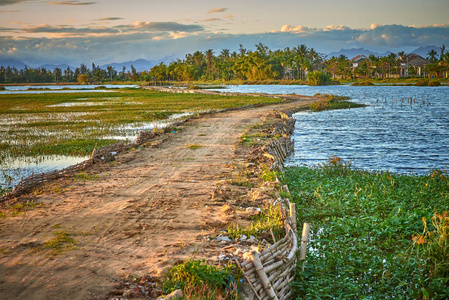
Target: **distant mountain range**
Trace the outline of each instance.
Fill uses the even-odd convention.
[[[334,56],[337,57],[343,54],[344,55],[348,58],[351,59],[359,55],[363,55],[367,56],[374,55],[378,57],[381,57],[386,56],[393,52],[387,51],[383,53],[380,53],[372,51],[362,48],[352,48],[350,49],[341,49],[341,50],[337,52],[333,52],[329,53],[327,57],[330,58]],[[439,47],[432,45],[433,46],[420,47],[416,49],[409,52],[407,53],[414,53],[419,55],[425,58],[428,56],[428,52],[431,50],[435,50],[438,54],[439,55],[441,51]]]
[[[26,65],[26,64],[20,61],[13,59],[1,59],[0,57],[0,66],[6,67],[10,66],[11,67],[15,67],[18,69],[24,69]]]
[[[100,68],[105,69],[109,66],[111,66],[117,71],[121,71],[123,67],[125,67],[127,72],[131,70],[131,65],[135,68],[137,72],[148,71],[155,65],[159,62],[154,61],[150,61],[143,59],[139,59],[137,60],[119,63],[112,63],[101,65]]]
[[[119,63],[112,63],[108,64],[100,65],[100,68],[105,69],[109,66],[113,66],[116,71],[121,71],[123,67],[126,67],[126,71],[131,71],[131,64],[139,72],[145,71],[149,71],[153,66],[160,63],[160,61],[150,61],[143,59],[137,59],[139,60],[130,61]],[[23,62],[18,60],[12,59],[4,59],[0,58],[0,66],[8,67],[6,66],[14,67],[18,69],[24,69],[27,65]],[[68,67],[72,70],[76,70],[76,67],[65,64],[45,64],[38,67],[44,68],[48,70],[52,70],[52,72],[55,68],[59,68],[65,71]],[[89,68],[92,66],[88,65],[86,66]],[[166,61],[166,59],[163,60]]]
[[[111,66],[117,71],[121,71],[124,66],[127,72],[131,70],[131,64],[138,72],[149,71],[154,66],[160,63],[161,61],[151,61],[144,59],[137,59],[137,60],[118,63],[112,63],[100,65],[101,69],[105,69],[109,66]],[[389,55],[392,51],[387,51],[383,53],[376,52],[363,48],[352,48],[350,49],[342,49],[337,52],[332,52],[327,55],[328,58],[337,57],[343,54],[348,58],[351,59],[359,55],[363,55],[367,56],[374,55],[380,57]],[[0,58],[0,66],[7,67],[7,66],[14,67],[18,69],[24,69],[26,65],[24,62],[10,58]],[[431,46],[420,47],[407,53],[414,53],[426,58],[429,51],[434,49],[440,55],[440,48],[433,45]],[[57,68],[64,70],[68,68],[74,70],[77,68],[66,64],[45,64],[40,66],[49,70],[53,70]],[[163,58],[163,62],[168,63],[177,58],[173,56]],[[92,66],[87,65],[89,69]]]

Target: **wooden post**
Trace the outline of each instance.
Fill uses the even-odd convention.
[[[295,203],[289,203],[290,217],[293,231],[295,235],[297,231],[296,214]]]
[[[308,223],[304,223],[303,228],[303,230],[301,242],[300,256],[299,260],[304,260],[306,257],[307,246],[309,238],[310,226],[310,224]]]
[[[256,271],[265,290],[270,298],[270,299],[279,300],[275,293],[273,288],[271,284],[268,279],[267,275],[264,270],[264,268],[261,262],[258,254],[256,251],[252,251],[251,254],[251,259],[255,267]]]

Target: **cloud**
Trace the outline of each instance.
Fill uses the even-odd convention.
[[[354,39],[361,44],[367,46],[380,46],[397,48],[398,47],[417,47],[435,44],[441,44],[449,42],[449,26],[437,26],[417,27],[398,25],[378,25],[373,29],[364,31],[354,36]]]
[[[117,35],[143,33],[174,33],[173,38],[179,38],[184,36],[187,34],[204,31],[204,26],[196,25],[183,24],[175,22],[136,22],[132,24],[112,26],[113,27],[100,26],[78,27],[67,25],[54,25],[44,24],[36,26],[27,25],[23,28],[0,28],[0,31],[15,33],[19,32],[25,34],[48,34],[52,37],[69,37],[86,36],[84,37],[103,35]],[[102,20],[115,20],[121,18],[105,18]]]
[[[281,32],[301,33],[305,33],[306,32],[311,31],[311,28],[303,26],[302,25],[294,27],[290,25],[286,24],[287,25],[283,25],[281,29]]]
[[[226,8],[215,8],[213,9],[209,9],[208,12],[209,14],[213,13],[217,13],[224,12],[228,9]]]
[[[96,4],[96,2],[90,2],[72,1],[47,1],[46,3],[50,5],[63,5],[72,6],[89,5]]]
[[[207,18],[209,19],[204,19],[200,21],[202,22],[208,22],[221,21],[221,19],[217,18]]]
[[[79,65],[80,62],[100,64],[144,58],[151,60],[160,60],[167,56],[174,58],[182,58],[187,53],[212,49],[217,52],[225,48],[237,51],[240,44],[249,49],[255,49],[254,45],[262,42],[273,50],[305,44],[318,52],[327,53],[345,48],[365,48],[375,51],[411,51],[420,46],[449,44],[449,26],[435,26],[419,27],[396,25],[378,25],[363,29],[354,29],[336,25],[331,25],[321,28],[312,28],[304,26],[283,25],[280,31],[249,34],[228,34],[221,32],[209,32],[199,25],[182,24],[174,22],[135,22],[137,23],[114,26],[77,27],[65,25],[55,26],[46,24],[16,28],[0,28],[0,51],[2,56],[7,54],[32,66],[47,63]],[[27,37],[18,37],[18,32]],[[42,37],[44,34],[51,37]],[[12,36],[7,36],[8,31]]]
[[[0,0],[0,6],[3,6],[17,4],[24,2],[31,1],[34,1],[32,0]]]
[[[116,17],[104,17],[106,18],[95,19],[93,20],[100,21],[112,21],[121,20],[124,18]]]

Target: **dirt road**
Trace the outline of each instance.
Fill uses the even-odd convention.
[[[151,274],[155,276],[179,259],[213,255],[203,246],[201,236],[227,222],[226,216],[214,202],[212,195],[218,186],[230,178],[234,166],[244,162],[244,156],[236,153],[240,135],[251,125],[262,122],[263,117],[270,111],[307,106],[313,99],[289,96],[294,102],[222,113],[188,121],[175,132],[169,133],[155,139],[152,146],[133,150],[118,156],[115,162],[97,165],[85,173],[49,184],[39,193],[23,196],[18,200],[22,202],[31,201],[39,204],[11,218],[12,208],[7,211],[8,217],[0,220],[0,299],[104,299],[118,278],[126,274],[138,276]],[[58,252],[56,243],[61,240],[68,249]],[[236,189],[232,194],[244,196],[249,191]],[[232,196],[221,198],[232,202]]]

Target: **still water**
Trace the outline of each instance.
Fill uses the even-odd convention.
[[[249,92],[273,94],[298,94],[311,96],[317,93],[338,95],[351,97],[351,101],[363,103],[368,107],[355,109],[327,111],[314,113],[302,112],[294,115],[297,121],[294,134],[295,152],[288,160],[287,164],[312,165],[327,161],[330,156],[339,156],[344,161],[351,162],[354,167],[369,170],[379,170],[410,174],[424,174],[436,168],[446,170],[449,163],[449,87],[378,86],[356,87],[342,85],[321,87],[299,86],[229,86],[226,92]]]
[[[0,94],[33,94],[56,93],[67,93],[90,92],[96,92],[94,93],[103,92],[111,92],[111,90],[123,88],[138,88],[138,85],[67,85],[35,86],[28,86],[4,86],[6,90],[1,90]],[[94,89],[101,86],[108,89]]]

